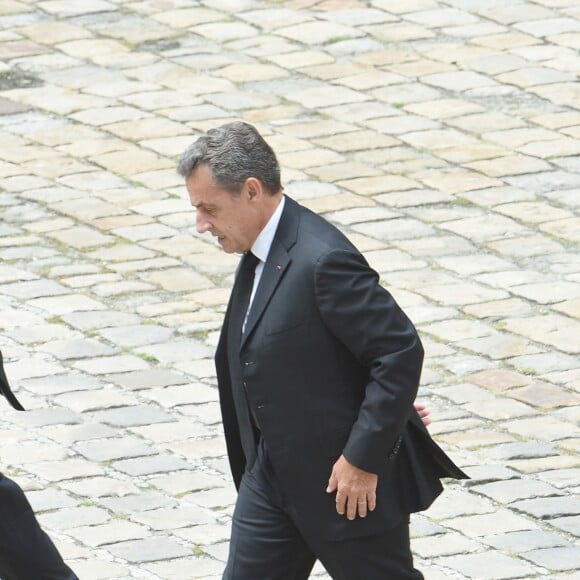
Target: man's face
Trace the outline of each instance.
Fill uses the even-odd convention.
[[[196,209],[196,228],[199,233],[209,232],[216,238],[224,251],[228,253],[242,253],[250,250],[261,229],[261,225],[259,217],[259,208],[247,185],[243,186],[240,194],[235,196],[226,190],[217,187],[214,183],[210,168],[206,165],[201,165],[193,171],[186,180],[186,187],[191,203]]]

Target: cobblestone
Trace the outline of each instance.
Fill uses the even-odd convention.
[[[82,580],[219,579],[228,550],[229,527],[235,495],[227,467],[212,359],[237,260],[199,235],[174,160],[198,133],[228,120],[241,119],[257,124],[279,154],[286,192],[337,224],[361,249],[420,330],[427,353],[420,396],[432,409],[431,433],[472,477],[472,481],[446,483],[446,491],[429,510],[412,518],[413,548],[427,580],[460,579],[573,578],[579,571],[577,493],[580,482],[578,334],[580,309],[578,193],[580,189],[578,87],[580,14],[573,0],[508,2],[416,0],[286,0],[118,3],[107,0],[50,0],[38,3],[8,0],[0,8],[0,174],[2,178],[0,240],[0,343],[11,384],[29,412],[23,415],[4,408],[0,422],[0,469],[21,482],[46,529]],[[311,578],[328,578],[318,563]]]

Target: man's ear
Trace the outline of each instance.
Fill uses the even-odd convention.
[[[263,188],[262,184],[258,179],[253,177],[248,177],[245,182],[246,192],[245,192],[248,196],[249,200],[258,200],[263,194]]]

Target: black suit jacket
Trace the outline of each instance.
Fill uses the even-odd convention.
[[[288,197],[249,315],[239,352],[231,352],[238,343],[227,336],[232,312],[228,307],[216,355],[216,364],[221,408],[230,464],[237,487],[247,465],[252,466],[257,452],[248,431],[250,427],[248,405],[256,417],[272,464],[298,524],[331,540],[386,531],[411,513],[427,508],[441,491],[440,477],[466,477],[431,439],[413,407],[419,382],[424,351],[415,329],[361,254],[337,228]],[[341,455],[360,468],[378,474],[377,509],[366,517],[350,521],[336,513],[334,497],[325,491],[334,461]]]

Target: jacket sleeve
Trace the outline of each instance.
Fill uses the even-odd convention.
[[[353,250],[331,250],[319,259],[315,268],[315,291],[317,304],[322,320],[330,331],[356,358],[368,371],[368,378],[359,412],[342,453],[350,463],[369,472],[380,473],[386,464],[387,457],[405,428],[418,388],[424,352],[415,328],[392,297],[379,283],[378,273],[372,270],[360,253]]]

